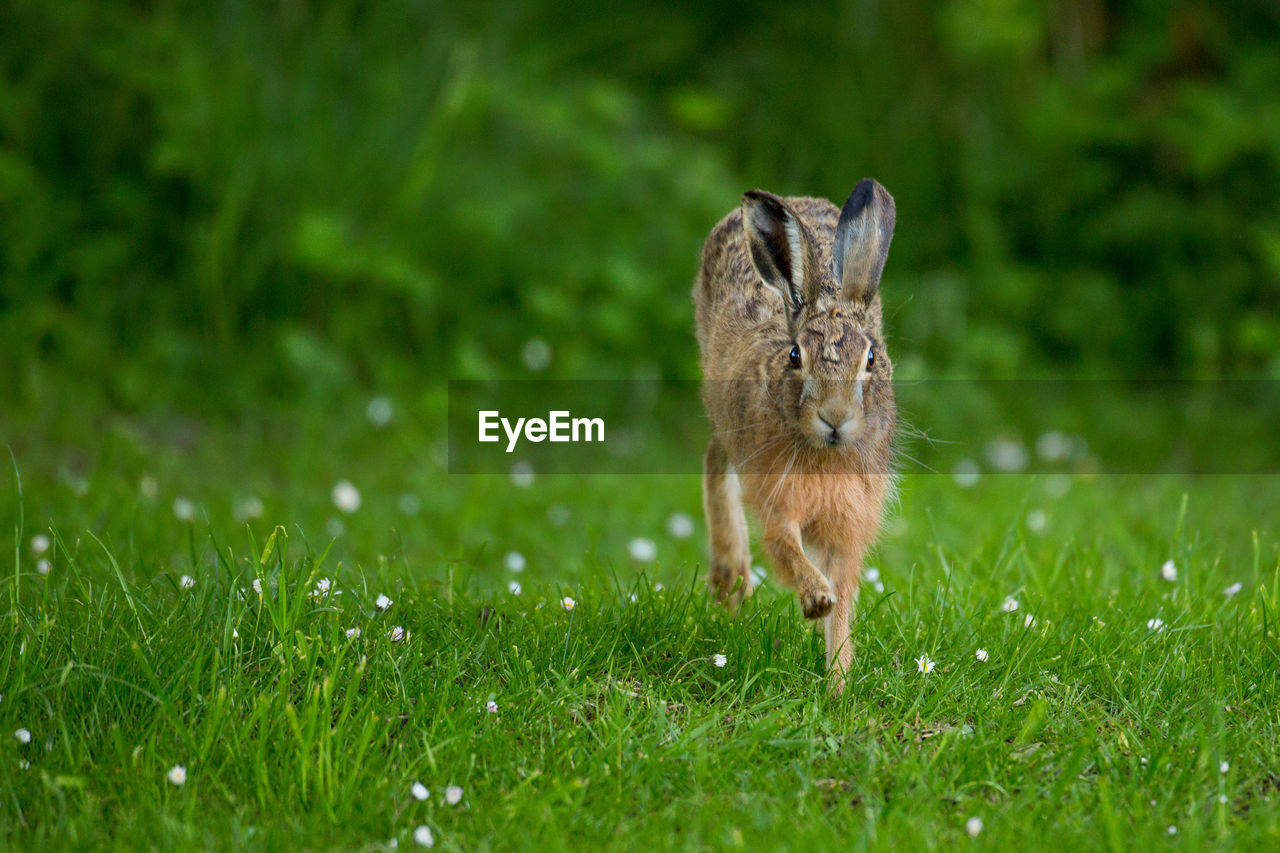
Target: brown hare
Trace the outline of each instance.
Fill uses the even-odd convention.
[[[795,588],[805,617],[825,619],[826,661],[838,693],[851,666],[850,621],[864,556],[880,528],[884,506],[894,486],[890,457],[897,418],[878,287],[896,222],[894,200],[879,183],[866,178],[857,185],[841,210],[824,198],[782,198],[757,189],[746,193],[742,205],[717,224],[705,243],[693,295],[703,375],[703,398],[713,432],[704,460],[704,503],[712,555],[707,580],[715,595],[735,608],[752,590],[748,531],[743,504],[750,506],[763,530],[765,548],[781,581]]]

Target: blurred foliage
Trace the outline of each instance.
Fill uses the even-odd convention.
[[[12,0],[0,7],[0,377],[7,396],[38,400],[49,383],[76,376],[127,409],[196,388],[233,407],[268,393],[312,393],[348,383],[403,385],[446,377],[520,377],[547,360],[546,375],[565,377],[697,376],[689,291],[702,238],[749,186],[841,199],[861,176],[875,175],[898,199],[898,232],[883,286],[899,365],[908,375],[1280,375],[1280,9],[1273,3],[968,0],[823,4],[655,3],[573,14],[563,3],[147,2]],[[531,338],[550,343],[550,358],[521,358]]]

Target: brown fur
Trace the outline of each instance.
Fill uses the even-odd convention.
[[[893,199],[874,181],[863,181],[842,210],[822,198],[781,198],[757,191],[746,194],[743,206],[716,224],[705,244],[693,295],[704,379],[703,398],[713,431],[704,466],[704,504],[712,550],[708,581],[714,593],[735,608],[751,591],[749,543],[743,503],[750,507],[763,529],[765,548],[781,581],[795,588],[806,618],[826,618],[827,664],[841,691],[852,660],[848,632],[864,554],[875,539],[893,485],[890,458],[897,413],[891,385],[892,367],[884,347],[881,302],[877,287],[894,225]],[[793,369],[790,354],[794,343],[801,347],[802,367]],[[874,346],[874,364],[867,370],[867,346]],[[843,257],[832,259],[833,246],[842,247]]]

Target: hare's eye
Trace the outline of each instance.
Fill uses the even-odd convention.
[[[790,364],[793,369],[800,369],[802,365],[802,356],[800,348],[794,343],[790,353]]]
[[[874,346],[870,346],[868,350],[866,368],[869,372],[873,367],[875,363],[875,353]]]

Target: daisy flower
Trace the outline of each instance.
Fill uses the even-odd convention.
[[[509,551],[504,558],[504,564],[507,570],[514,572],[522,572],[526,566],[526,560],[523,554],[517,551]]]
[[[651,540],[643,537],[637,537],[630,540],[628,547],[629,555],[635,560],[639,562],[649,562],[655,559],[657,551],[655,543]]]
[[[180,577],[179,583],[180,589],[192,589],[195,585],[195,578],[185,574]]]
[[[25,728],[19,728],[14,732],[14,736],[19,743],[24,744],[28,744],[32,741],[32,736],[29,730]]]
[[[727,663],[727,658],[723,653],[718,653],[713,656],[712,661],[715,666],[721,668],[725,667]]]
[[[1164,630],[1164,622],[1159,618],[1152,618],[1147,621],[1146,625],[1148,629],[1153,632],[1160,632]]]
[[[1229,772],[1230,766],[1229,762],[1225,760],[1220,762],[1219,769],[1220,773],[1225,775]]]
[[[358,627],[353,627],[345,630],[345,634],[348,639],[356,639],[360,637],[362,633],[361,629]]]
[[[976,660],[980,662],[987,662],[989,658],[988,651],[982,648],[976,649],[975,656]]]
[[[36,570],[40,575],[48,575],[52,567],[50,561],[47,559],[41,559],[37,561]]]
[[[434,847],[434,838],[431,829],[425,825],[419,825],[414,832],[414,839],[417,844],[423,847],[430,848]]]
[[[571,611],[576,607],[576,602],[572,597],[566,596],[562,598],[561,603],[562,607],[567,611]]]
[[[1167,560],[1160,566],[1160,572],[1162,579],[1168,582],[1173,582],[1177,580],[1178,572],[1175,564],[1173,560]]]
[[[51,545],[49,537],[43,534],[38,534],[33,536],[30,542],[30,546],[32,553],[38,556],[47,551]]]
[[[1223,595],[1230,597],[1240,593],[1243,587],[1242,583],[1237,582],[1232,584],[1223,590]]]
[[[420,801],[426,801],[429,797],[430,793],[428,788],[420,782],[415,781],[411,787],[411,793],[415,800]]]
[[[393,605],[393,600],[384,594],[379,594],[375,602],[376,607],[381,611],[385,611]]]
[[[1014,612],[1019,609],[1019,602],[1011,596],[1007,596],[1002,604],[1001,609],[1005,612],[1009,613]]]
[[[498,706],[495,700],[489,699],[486,704],[485,709],[488,713],[493,714],[498,713]]]
[[[187,772],[185,767],[181,765],[176,765],[167,772],[166,777],[170,783],[176,786],[183,786],[187,780]]]
[[[361,502],[361,493],[350,481],[342,480],[333,486],[331,493],[331,499],[335,506],[343,513],[352,513],[359,509]]]
[[[456,805],[462,799],[463,793],[463,789],[458,786],[448,786],[445,791],[445,796],[446,802],[450,805]]]
[[[934,669],[936,664],[927,654],[923,654],[915,660],[918,670],[922,674],[930,674]]]
[[[396,643],[407,641],[409,637],[409,632],[405,630],[402,626],[395,626],[387,633],[392,642],[398,642]]]
[[[971,837],[976,837],[982,832],[984,825],[981,818],[976,816],[970,818],[966,821],[965,828],[967,834]]]
[[[1024,627],[1029,628],[1033,627],[1036,623],[1036,619],[1034,615],[1030,614],[1027,614],[1024,619]]]
[[[175,517],[184,521],[194,521],[196,510],[194,503],[190,500],[184,497],[178,497],[174,499],[172,507]]]
[[[516,595],[520,595],[522,591],[522,587],[519,581],[512,580],[508,584],[508,589],[511,594]]]
[[[673,537],[679,539],[685,539],[690,537],[694,531],[694,523],[692,519],[689,515],[682,513],[677,513],[670,516],[667,521],[667,529],[669,534]]]

